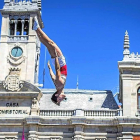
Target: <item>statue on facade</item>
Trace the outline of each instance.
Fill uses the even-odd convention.
[[[51,78],[56,88],[56,92],[53,94],[51,99],[55,104],[60,105],[60,102],[66,97],[64,93],[64,89],[63,91],[66,82],[67,72],[67,67],[66,63],[65,58],[62,53],[62,52],[58,46],[42,31],[40,27],[36,16],[34,19],[33,17],[33,30],[35,30],[38,36],[38,37],[42,43],[46,46],[50,54],[52,59],[55,66],[56,75],[54,74],[50,65],[50,63],[48,60],[48,66]]]

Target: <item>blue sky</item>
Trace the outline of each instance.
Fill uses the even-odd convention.
[[[45,26],[43,30],[47,33],[50,38],[54,40],[61,49],[66,59],[68,67],[68,74],[66,86],[65,88],[76,88],[77,76],[79,77],[79,89],[106,90],[108,89],[116,92],[119,85],[119,75],[118,66],[117,62],[123,60],[123,44],[125,32],[127,29],[129,34],[130,40],[130,51],[135,53],[139,51],[140,23],[140,1],[138,0],[74,0],[42,0],[42,18]],[[41,50],[40,75],[39,80],[42,84],[42,72],[44,65],[44,48],[43,44]],[[45,88],[54,88],[53,84],[51,81],[47,67],[46,66]],[[48,52],[47,53],[47,60],[50,59]]]
[[[79,89],[106,90],[111,90],[115,93],[119,84],[119,75],[118,66],[117,62],[123,60],[123,44],[125,32],[127,29],[129,34],[130,40],[130,52],[139,52],[140,28],[140,0],[75,0],[42,0],[42,18],[44,23],[44,27],[43,31],[46,32],[49,37],[56,42],[61,49],[63,53],[66,58],[68,69],[68,75],[66,84],[65,88],[75,89],[77,81],[77,75],[79,80]],[[39,77],[39,83],[42,84],[43,80],[44,58],[45,46],[41,44],[40,72]],[[43,87],[48,88],[54,88],[54,86],[49,75],[48,69],[46,64],[45,86]],[[2,9],[4,0],[0,0],[0,8]],[[50,56],[47,51],[46,61],[50,60]]]

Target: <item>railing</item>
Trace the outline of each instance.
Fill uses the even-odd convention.
[[[73,116],[75,114],[75,110],[40,110],[40,116]]]
[[[118,116],[118,111],[116,110],[85,110],[84,112],[84,116],[112,116],[110,117],[114,116]]]
[[[18,42],[22,41],[26,41],[24,42],[28,41],[28,35],[20,36],[22,35],[17,35],[15,36],[8,36],[8,42],[13,42],[18,41]]]
[[[109,117],[118,116],[122,116],[122,110],[118,109],[119,110],[84,110],[78,109],[76,110],[40,110],[40,116],[85,116],[87,117],[94,116],[92,117],[96,116]]]
[[[10,2],[13,2],[13,3],[18,3],[18,2],[28,2],[28,1],[32,1],[32,0],[10,0]],[[7,2],[6,0],[4,0],[4,2]],[[8,1],[9,2],[9,1]]]

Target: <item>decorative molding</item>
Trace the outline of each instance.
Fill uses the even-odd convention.
[[[133,92],[133,93],[130,94],[133,96],[135,96],[137,94]]]
[[[8,42],[28,42],[28,37],[30,36],[26,35],[18,35],[14,36],[16,35],[10,35],[12,36],[8,36]]]
[[[60,136],[56,136],[58,137],[54,136],[49,138],[51,139],[49,140],[61,140],[64,139]]]
[[[26,19],[30,19],[30,15],[28,14],[23,15],[23,12],[22,14],[22,15],[21,15],[17,13],[17,16],[14,12],[13,16],[12,14],[10,14],[9,19],[12,20],[10,19],[15,19],[15,20],[19,19],[19,18],[23,20]]]
[[[41,10],[41,2],[39,1],[38,3],[38,0],[34,1],[36,0],[32,0],[32,2],[29,0],[23,0],[17,1],[13,0],[9,2],[5,2],[4,8],[2,9],[7,10],[15,10],[24,9],[22,10],[33,9],[31,10],[36,9]]]
[[[11,11],[1,11],[2,14],[10,16],[8,15],[22,15],[26,13],[28,15],[32,14],[36,14],[38,12],[34,11],[24,11],[20,12],[22,11],[16,12],[14,10],[13,14]]]
[[[8,56],[7,58],[9,63],[10,61],[10,63],[15,65],[19,65],[23,62],[24,62],[26,57],[24,56],[20,58],[22,59],[16,60],[10,59],[12,58]]]
[[[5,137],[5,140],[17,140],[17,138],[13,137]]]

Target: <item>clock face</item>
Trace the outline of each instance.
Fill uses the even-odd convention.
[[[14,58],[15,57],[19,57],[23,54],[23,50],[19,47],[17,46],[15,47],[11,50],[11,53]]]

